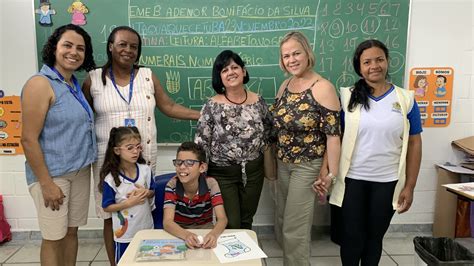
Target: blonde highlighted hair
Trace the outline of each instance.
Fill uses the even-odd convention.
[[[302,46],[303,50],[307,55],[308,59],[308,69],[310,69],[314,67],[315,63],[315,57],[312,49],[307,38],[303,33],[296,31],[290,31],[281,39],[280,44],[280,54],[279,63],[280,67],[285,73],[285,75],[289,74],[289,73],[284,65],[283,61],[283,57],[281,53],[281,49],[282,45],[291,39],[295,40],[296,41]]]

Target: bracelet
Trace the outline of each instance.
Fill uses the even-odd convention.
[[[333,186],[336,182],[336,176],[334,176],[332,172],[329,172],[327,176],[328,177],[331,179],[331,183]]]

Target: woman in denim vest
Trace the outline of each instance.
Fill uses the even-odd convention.
[[[43,66],[40,71],[28,80],[22,89],[22,143],[26,157],[25,170],[30,193],[37,209],[39,226],[42,236],[40,259],[42,265],[75,265],[78,247],[77,231],[79,226],[87,224],[90,184],[90,167],[97,157],[97,150],[93,123],[94,119],[92,110],[81,91],[80,85],[73,74],[79,70],[92,70],[95,66],[90,36],[81,27],[70,24],[56,29],[49,38],[42,51]]]

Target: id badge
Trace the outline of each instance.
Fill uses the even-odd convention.
[[[125,126],[128,127],[132,127],[136,126],[135,123],[135,119],[127,118],[125,120]]]

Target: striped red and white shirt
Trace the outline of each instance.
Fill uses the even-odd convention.
[[[211,177],[199,176],[199,184],[198,193],[190,200],[185,194],[183,185],[175,175],[167,184],[165,191],[164,206],[163,208],[174,208],[175,212],[174,221],[184,228],[188,228],[199,227],[208,224],[212,224],[213,220],[213,209],[215,206],[222,205],[223,201],[217,181]]]

